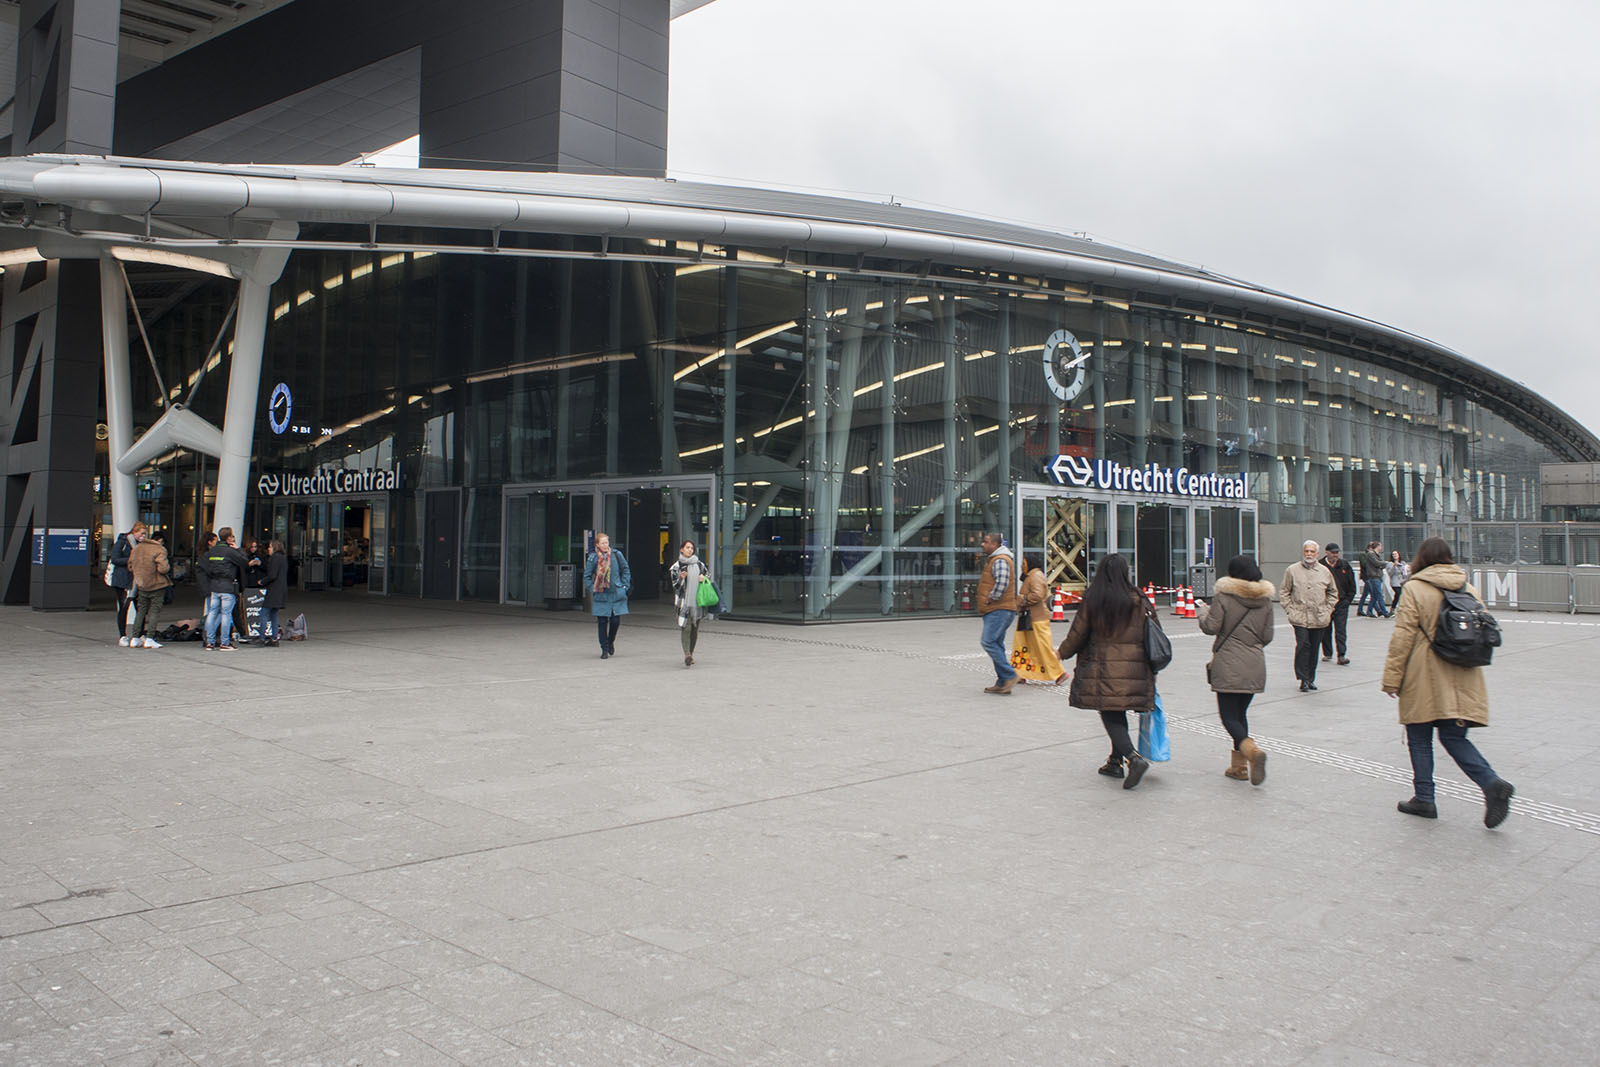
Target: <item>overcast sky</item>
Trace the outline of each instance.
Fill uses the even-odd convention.
[[[1600,433],[1600,362],[1595,359],[1596,288],[1600,283],[1600,3],[1595,0],[1344,0],[1340,4],[1254,0],[719,0],[672,22],[669,173],[679,178],[798,188],[1015,220],[1201,266],[1421,334],[1528,385]]]

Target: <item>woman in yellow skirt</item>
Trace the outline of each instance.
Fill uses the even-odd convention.
[[[1018,629],[1015,634],[1011,663],[1023,683],[1030,681],[1061,685],[1068,676],[1059,658],[1050,631],[1051,607],[1044,574],[1036,556],[1022,556],[1020,562],[1022,577],[1019,593],[1018,619],[1031,618],[1031,629]]]

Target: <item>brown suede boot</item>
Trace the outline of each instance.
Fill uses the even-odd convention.
[[[1249,776],[1248,764],[1244,755],[1240,750],[1234,750],[1231,754],[1230,767],[1224,771],[1225,776],[1238,780],[1247,780]]]
[[[1265,780],[1267,755],[1254,743],[1253,739],[1247,738],[1240,742],[1240,751],[1248,765],[1249,780],[1254,785],[1259,785]]]

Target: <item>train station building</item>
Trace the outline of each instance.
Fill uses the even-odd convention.
[[[0,351],[3,532],[0,597],[43,609],[82,607],[111,538],[138,519],[162,528],[181,559],[218,525],[286,542],[299,588],[545,607],[572,602],[571,569],[596,531],[607,531],[633,562],[635,597],[661,596],[663,547],[695,538],[739,616],[810,622],[958,611],[980,533],[998,528],[1070,589],[1109,551],[1128,554],[1142,584],[1185,584],[1196,566],[1258,549],[1271,531],[1330,525],[1406,538],[1486,524],[1540,523],[1542,464],[1600,462],[1600,441],[1548,399],[1456,352],[1400,329],[1255,284],[1057,233],[904,206],[672,180],[666,176],[667,44],[672,18],[700,4],[651,0],[572,0],[551,4],[458,3],[445,33],[430,3],[292,2],[59,0],[16,5],[17,71],[9,150],[0,162]],[[422,167],[386,169],[347,162],[415,134]],[[308,41],[303,62],[252,79],[228,77],[290,41]]]

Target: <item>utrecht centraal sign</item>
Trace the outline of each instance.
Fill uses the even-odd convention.
[[[1060,455],[1044,467],[1047,475],[1059,485],[1139,493],[1243,500],[1247,495],[1245,476],[1195,472],[1186,467],[1174,469],[1154,463],[1131,467],[1109,460]]]
[[[261,496],[331,496],[369,493],[393,490],[401,488],[401,468],[398,464],[392,469],[369,468],[361,469],[337,468],[316,470],[308,474],[286,473],[262,473],[258,479],[257,488]]]

